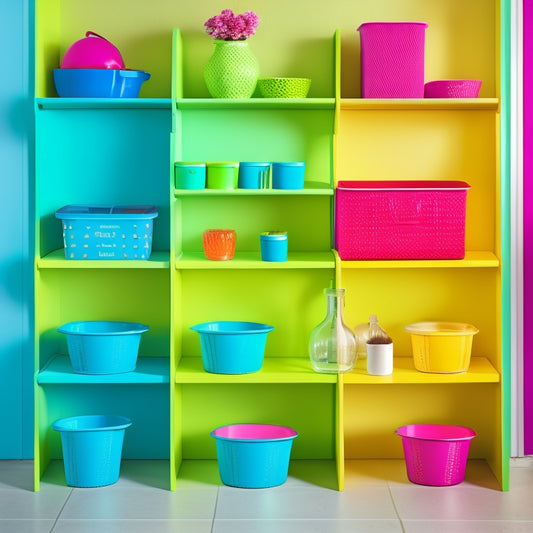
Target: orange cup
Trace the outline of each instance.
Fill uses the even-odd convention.
[[[236,234],[235,230],[227,229],[209,229],[204,231],[203,236],[203,245],[205,256],[211,260],[231,260],[234,256],[236,240]]]

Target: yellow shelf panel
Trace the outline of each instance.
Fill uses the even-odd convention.
[[[371,385],[388,384],[438,384],[483,383],[496,383],[500,382],[500,375],[487,358],[481,357],[472,357],[469,370],[463,373],[448,374],[426,373],[415,370],[412,357],[394,357],[394,365],[393,374],[386,376],[372,376],[367,373],[366,368],[366,359],[359,359],[356,364],[355,368],[350,372],[343,375],[344,384],[367,384]]]
[[[279,262],[272,262],[262,261],[259,250],[249,252],[236,252],[233,260],[223,261],[214,261],[206,259],[203,252],[183,252],[176,262],[176,269],[180,270],[193,269],[223,269],[227,270],[244,269],[280,269],[284,270],[289,269],[334,269],[336,265],[332,251],[322,252],[289,252],[287,261]]]
[[[497,111],[499,106],[499,98],[472,98],[428,99],[375,99],[353,98],[341,99],[340,107],[342,111],[387,110],[443,110],[447,111],[452,110],[492,110]]]
[[[37,259],[37,267],[40,269],[75,269],[86,268],[99,269],[105,268],[116,269],[168,269],[170,265],[169,252],[153,251],[148,260],[67,260],[65,257],[64,249],[59,249],[53,251],[45,256]]]
[[[176,383],[213,383],[217,384],[240,383],[326,383],[337,384],[337,374],[322,374],[315,372],[312,368],[309,358],[303,357],[284,358],[280,357],[265,357],[261,370],[257,372],[245,374],[217,374],[206,372],[203,366],[201,357],[181,357],[175,376]]]
[[[341,261],[342,268],[349,269],[355,269],[359,268],[372,269],[383,268],[381,269],[416,268],[421,268],[425,269],[432,268],[495,268],[499,267],[500,263],[497,257],[494,253],[485,251],[471,251],[465,253],[465,258],[460,260],[444,260],[440,259],[436,260],[371,260],[349,261],[345,260]]]

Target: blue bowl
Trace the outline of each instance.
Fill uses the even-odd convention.
[[[288,427],[264,424],[234,424],[220,427],[211,432],[211,436],[215,438],[219,471],[222,482],[226,485],[242,488],[264,488],[282,485],[287,479],[291,451],[293,440],[299,435],[296,431]]]
[[[61,97],[69,97],[90,98],[94,97],[107,98],[134,98],[138,97],[142,84],[150,78],[150,74],[143,71],[129,70],[105,69],[54,69],[53,74],[57,93]]]
[[[199,324],[189,328],[199,333],[202,359],[204,368],[207,372],[221,374],[243,374],[255,372],[261,369],[263,361],[267,334],[275,328],[268,325],[252,322],[228,321],[216,321]]]
[[[68,353],[74,372],[81,374],[112,374],[128,372],[135,370],[140,342],[141,334],[149,330],[148,326],[139,323],[106,321],[80,321],[68,323],[58,328],[58,332],[66,334]]]
[[[109,485],[115,483],[119,479],[122,450],[125,431],[132,423],[130,419],[121,416],[99,415],[88,415],[84,416],[76,416],[57,420],[51,427],[60,433],[62,445],[65,476],[67,485],[77,487],[96,487]]]

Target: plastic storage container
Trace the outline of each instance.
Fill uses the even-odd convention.
[[[212,162],[207,164],[207,187],[213,189],[234,189],[238,187],[238,170],[239,164],[235,162]]]
[[[277,162],[272,164],[272,188],[279,189],[304,189],[305,169],[305,162]]]
[[[339,181],[335,195],[335,242],[340,258],[344,260],[431,259],[463,259],[465,254],[466,195],[470,187],[467,183],[458,181]]]
[[[260,236],[261,259],[264,261],[273,262],[282,262],[287,260],[288,248],[288,243],[287,232],[279,231],[263,232]]]
[[[425,31],[428,25],[424,22],[367,22],[359,26],[361,53],[361,92],[363,98],[424,98]]]
[[[231,260],[234,256],[236,244],[236,232],[232,229],[209,229],[204,231],[202,236],[204,253],[207,259],[214,260]]]
[[[177,162],[175,165],[175,183],[177,189],[204,189],[206,185],[206,164],[198,162]]]
[[[262,323],[233,321],[213,321],[192,326],[191,329],[199,333],[202,360],[204,368],[207,372],[222,374],[244,374],[259,371],[263,363],[267,334],[275,328]]]
[[[459,426],[431,424],[414,424],[401,427],[396,430],[396,434],[402,437],[402,442],[406,465],[407,474],[410,481],[417,484],[435,486],[446,486],[460,484],[464,479],[469,450],[471,441],[477,434],[470,428]]]
[[[238,187],[248,189],[261,189],[269,187],[270,168],[271,164],[266,162],[242,162],[239,164],[238,179]]]
[[[470,365],[473,336],[478,333],[478,329],[470,324],[446,322],[421,322],[405,326],[405,330],[411,334],[411,341],[415,368],[419,371],[433,373],[458,373],[467,371]]]
[[[424,98],[476,98],[478,97],[482,82],[480,80],[466,79],[451,79],[449,80],[437,80],[426,83],[424,89]]]
[[[242,488],[267,488],[283,484],[287,478],[292,444],[298,433],[289,427],[261,424],[234,424],[215,429],[211,434],[215,439],[220,477],[225,485]]]
[[[152,247],[153,219],[158,216],[156,206],[150,205],[108,206],[86,205],[68,205],[63,207],[56,212],[56,217],[62,221],[64,246],[66,259],[112,260],[149,259]]]
[[[61,68],[68,69],[125,69],[125,65],[121,54],[117,47],[103,37],[91,31],[87,31],[84,38],[78,40],[71,44],[64,54],[61,64]]]
[[[71,69],[54,69],[53,74],[56,90],[60,97],[93,98],[134,98],[138,97],[142,84],[150,78],[150,74],[144,71],[107,69],[81,69],[77,68]]]
[[[131,425],[131,421],[127,417],[107,415],[87,415],[59,419],[51,427],[60,433],[61,437],[65,475],[67,484],[74,487],[97,487],[110,485],[118,481],[119,476],[123,443],[126,429]]]
[[[68,353],[74,372],[81,374],[111,374],[135,371],[140,343],[142,333],[148,331],[149,327],[139,323],[111,321],[79,321],[66,323],[57,330],[67,336]]]

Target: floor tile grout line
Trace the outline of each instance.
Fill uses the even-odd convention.
[[[60,509],[55,519],[51,529],[49,533],[53,533],[54,530],[57,524],[60,519],[61,515],[64,510],[74,491],[74,490],[75,489],[71,488],[68,493],[68,495]]]
[[[391,482],[387,482],[387,488],[392,504],[394,510],[396,515],[396,517],[399,522],[402,532],[402,533],[406,533],[403,521],[398,510],[396,503],[394,499],[390,483]]]
[[[215,502],[212,519],[211,526],[211,530],[210,528],[211,533],[213,533],[215,525],[215,521],[219,499],[220,491],[220,487],[217,487],[216,497]]]

